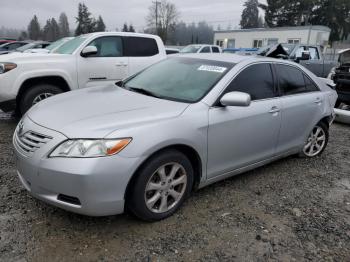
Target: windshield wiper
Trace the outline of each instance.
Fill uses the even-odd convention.
[[[126,87],[126,89],[139,93],[149,96],[151,96],[157,98],[161,98],[161,97],[151,91],[141,88],[131,87]]]

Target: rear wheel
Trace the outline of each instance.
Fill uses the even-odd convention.
[[[30,87],[26,91],[22,96],[19,107],[20,111],[22,115],[26,113],[30,108],[41,101],[54,95],[59,94],[63,92],[59,87],[49,84],[38,84],[38,85]]]
[[[186,156],[175,150],[168,150],[170,151],[165,151],[151,158],[138,173],[136,178],[132,185],[131,191],[128,195],[127,204],[129,210],[141,219],[148,221],[157,221],[168,217],[175,213],[182,204],[191,191],[193,180],[193,169],[190,162]]]
[[[301,154],[302,157],[306,157],[310,158],[315,157],[323,153],[327,145],[329,136],[328,127],[325,123],[321,122],[314,127],[309,136],[303,148],[303,150]]]

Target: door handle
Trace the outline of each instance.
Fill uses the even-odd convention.
[[[273,114],[281,112],[280,111],[280,110],[277,106],[273,106],[269,112],[269,113]]]
[[[312,64],[309,62],[304,63],[307,65],[308,65]]]

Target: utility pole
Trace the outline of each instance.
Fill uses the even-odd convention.
[[[161,2],[156,0],[156,1],[151,2],[153,3],[157,6],[155,8],[156,16],[155,15],[156,22],[156,34],[158,34],[158,5],[162,4],[161,3]]]

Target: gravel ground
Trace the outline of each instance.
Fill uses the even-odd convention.
[[[73,214],[47,205],[30,197],[20,184],[16,176],[11,140],[16,123],[9,115],[0,114],[0,261],[242,261],[350,261],[350,126],[335,124],[330,131],[331,137],[328,147],[322,156],[311,160],[290,157],[258,169],[212,185],[195,193],[173,217],[159,223],[145,223],[127,215],[98,218],[91,218]]]

